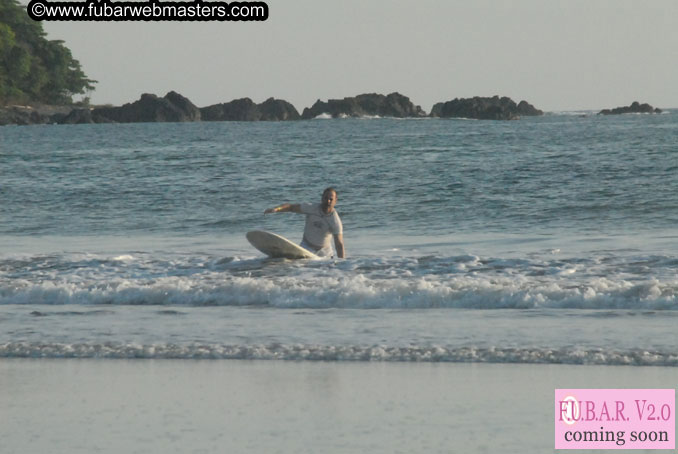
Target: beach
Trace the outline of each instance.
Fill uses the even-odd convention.
[[[203,452],[330,453],[449,453],[525,453],[550,452],[553,448],[553,393],[555,388],[674,388],[676,384],[675,368],[648,367],[459,363],[393,363],[268,361],[0,359],[2,424],[0,430],[4,454],[35,452],[66,453],[199,453]]]

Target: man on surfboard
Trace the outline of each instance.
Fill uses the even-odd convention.
[[[339,216],[334,208],[337,201],[337,191],[329,186],[322,194],[321,203],[317,204],[310,203],[296,204],[287,203],[265,210],[265,214],[281,212],[292,212],[306,215],[306,222],[301,246],[310,251],[320,256],[332,256],[331,240],[333,236],[337,256],[345,259],[345,249],[343,239],[343,227]]]

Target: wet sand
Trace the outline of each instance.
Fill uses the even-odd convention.
[[[265,361],[0,359],[0,437],[3,454],[38,452],[63,453],[393,453],[496,453],[533,453],[553,451],[553,393],[555,388],[674,388],[678,379],[676,368],[644,367],[449,363],[389,363]]]

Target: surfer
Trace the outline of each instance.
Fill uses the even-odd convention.
[[[337,256],[345,259],[345,249],[343,239],[343,227],[339,216],[334,208],[337,201],[337,193],[334,188],[329,187],[324,190],[320,204],[309,203],[295,204],[287,203],[265,210],[265,214],[281,212],[292,212],[306,215],[306,220],[303,238],[300,246],[320,256],[330,256],[332,252],[330,237],[333,237]]]

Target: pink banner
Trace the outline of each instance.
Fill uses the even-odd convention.
[[[555,389],[555,449],[675,449],[675,389]]]

